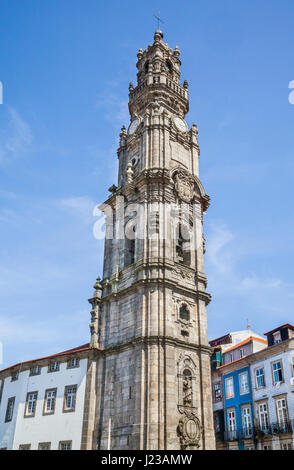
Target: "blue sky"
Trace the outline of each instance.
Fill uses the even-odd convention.
[[[213,338],[229,331],[244,329],[248,317],[254,330],[261,334],[284,322],[293,322],[294,278],[292,265],[294,248],[293,196],[294,176],[293,145],[294,106],[289,103],[289,81],[294,80],[293,41],[294,1],[265,0],[221,0],[124,2],[111,0],[1,0],[0,77],[4,91],[4,102],[0,107],[0,338],[3,344],[3,367],[20,361],[53,353],[88,342],[89,306],[87,300],[92,294],[95,278],[102,273],[103,242],[93,237],[93,206],[106,198],[108,186],[116,182],[118,134],[122,125],[129,122],[127,106],[129,81],[136,81],[136,55],[139,47],[145,48],[152,42],[156,23],[153,14],[160,10],[164,23],[165,42],[181,50],[182,78],[189,81],[190,111],[187,117],[188,125],[197,122],[201,149],[200,177],[212,202],[205,219],[205,233],[207,241],[206,266],[208,289],[213,299],[208,308],[209,337]]]

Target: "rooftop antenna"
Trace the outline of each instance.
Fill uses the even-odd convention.
[[[251,328],[252,328],[252,326],[249,322],[248,318],[246,318],[247,325],[246,328],[247,330]]]
[[[157,19],[158,23],[158,30],[160,30],[160,23],[164,23],[164,22],[160,17],[160,12],[159,10],[157,15],[152,15]]]

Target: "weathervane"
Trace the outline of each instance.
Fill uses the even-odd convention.
[[[160,23],[165,23],[163,22],[165,21],[161,20],[160,15],[160,11],[158,11],[158,15],[152,15],[157,19],[158,23],[158,30],[160,30]]]

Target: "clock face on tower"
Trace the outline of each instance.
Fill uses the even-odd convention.
[[[128,134],[130,135],[134,133],[138,127],[139,123],[139,121],[137,118],[133,120],[130,125],[128,130]]]
[[[174,123],[178,131],[179,130],[181,132],[187,132],[188,128],[187,124],[183,119],[179,117],[175,117],[174,119]]]

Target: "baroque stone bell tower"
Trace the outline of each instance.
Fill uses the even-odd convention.
[[[98,350],[95,377],[95,390],[96,402],[94,439],[98,449],[138,449],[142,450],[215,449],[213,424],[210,371],[210,348],[208,344],[206,310],[211,297],[206,291],[206,280],[203,263],[205,244],[202,228],[204,211],[209,207],[209,200],[199,179],[198,168],[199,150],[196,124],[189,129],[184,119],[189,109],[188,82],[180,83],[180,52],[177,45],[173,51],[163,40],[163,33],[157,29],[152,45],[145,50],[139,49],[137,56],[137,87],[130,83],[129,90],[130,126],[122,128],[118,152],[119,166],[118,183],[109,189],[111,194],[102,207],[106,217],[106,232],[103,279],[95,284],[95,294],[92,303],[91,347]]]

